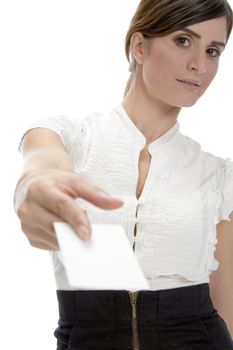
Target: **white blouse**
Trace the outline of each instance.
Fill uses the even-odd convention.
[[[215,246],[217,242],[216,235],[216,224],[222,220],[230,220],[229,215],[233,210],[233,162],[230,158],[224,159],[202,150],[199,143],[180,132],[180,126],[178,122],[164,134],[149,145],[148,151],[151,155],[151,164],[140,199],[136,199],[136,189],[138,178],[138,164],[140,153],[146,143],[145,137],[132,121],[120,103],[107,114],[93,113],[82,119],[70,119],[64,116],[58,116],[45,118],[31,125],[29,129],[39,127],[48,128],[59,134],[73,162],[78,173],[110,194],[123,199],[125,204],[120,208],[112,210],[103,210],[80,198],[76,200],[87,212],[89,218],[92,223],[122,224],[136,256],[152,290],[175,288],[209,282],[209,274],[218,268],[219,263],[214,257]],[[63,290],[72,290],[67,280],[65,270],[58,251],[51,252],[57,288]],[[136,237],[134,233],[136,228]]]

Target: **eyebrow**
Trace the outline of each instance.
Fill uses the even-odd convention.
[[[200,35],[197,33],[188,28],[184,28],[183,30],[188,33],[199,39],[201,39],[201,35]],[[224,47],[226,46],[226,44],[222,42],[216,41],[212,41],[211,43],[212,45],[216,45]]]

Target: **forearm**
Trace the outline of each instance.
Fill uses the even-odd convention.
[[[210,276],[210,292],[213,303],[215,307],[219,313],[225,321],[233,339],[233,253],[233,212],[229,215],[230,221],[223,220],[216,226],[217,230],[217,242],[215,254],[215,258],[219,261],[219,266],[217,270],[213,272]]]
[[[67,152],[59,136],[55,133],[46,129],[33,129],[28,132],[23,139],[21,149],[24,159],[24,165],[22,174],[17,183],[14,199],[16,213],[24,198],[27,187],[25,184],[29,184],[31,180],[42,176],[51,172],[55,175],[55,172],[60,171],[66,173],[76,173],[71,158]]]
[[[210,281],[210,293],[214,306],[220,315],[226,323],[229,331],[233,339],[233,281],[232,277],[228,276],[221,275],[221,271],[217,270],[211,274]]]
[[[74,167],[72,161],[70,157],[64,150],[54,147],[44,147],[38,150],[32,151],[28,155],[24,157],[24,163],[23,172],[27,172],[31,170],[41,170],[50,169],[67,171],[74,172]]]
[[[20,147],[24,157],[25,162],[23,173],[16,186],[14,201],[15,210],[21,222],[21,226],[22,230],[26,235],[31,245],[40,249],[55,250],[59,248],[54,229],[54,222],[58,221],[67,222],[77,233],[83,239],[89,239],[91,232],[91,224],[88,218],[86,211],[81,208],[75,199],[79,197],[90,202],[94,205],[103,209],[117,209],[123,205],[122,200],[110,196],[101,188],[91,183],[82,176],[76,175],[72,158],[66,150],[64,144],[69,145],[65,137],[61,138],[54,132],[45,128],[35,128],[25,134]],[[68,145],[66,149],[70,149]]]
[[[67,152],[60,138],[57,134],[50,130],[41,128],[37,128],[29,131],[25,136],[23,140],[21,149],[24,159],[24,165],[23,172],[26,172],[34,170],[54,169],[58,170],[74,172],[74,167],[71,158]]]

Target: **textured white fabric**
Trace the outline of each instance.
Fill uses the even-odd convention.
[[[173,288],[209,282],[209,274],[218,268],[219,263],[214,257],[215,246],[217,242],[216,235],[216,224],[222,220],[229,220],[229,215],[233,210],[233,162],[230,158],[224,159],[202,150],[199,143],[180,132],[179,121],[163,135],[149,145],[149,151],[152,157],[149,172],[141,196],[138,201],[136,195],[136,188],[138,177],[138,163],[140,152],[144,147],[146,139],[127,114],[121,104],[113,108],[107,115],[94,113],[82,119],[72,120],[63,116],[46,118],[33,124],[28,128],[43,127],[48,128],[59,134],[68,152],[71,156],[77,172],[113,196],[121,197],[124,201],[124,206],[114,210],[102,210],[80,198],[76,201],[86,210],[92,223],[117,223],[122,224],[133,247],[135,224],[137,231],[135,249],[136,256],[153,290]],[[50,252],[52,257],[57,288],[65,290],[72,289],[67,281],[65,271],[58,252]]]

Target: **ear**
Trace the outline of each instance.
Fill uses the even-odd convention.
[[[131,37],[130,46],[131,51],[131,55],[135,58],[136,62],[140,65],[143,63],[144,51],[144,39],[143,34],[139,32],[135,32]]]

